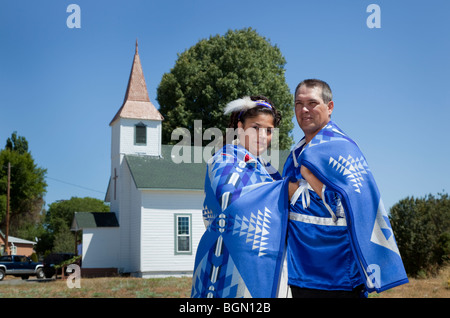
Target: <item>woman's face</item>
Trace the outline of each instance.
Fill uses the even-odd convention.
[[[252,117],[245,119],[244,123],[238,121],[238,128],[240,128],[238,133],[238,137],[241,145],[242,145],[251,153],[257,156],[261,154],[266,151],[271,142],[273,129],[274,129],[274,119],[271,114],[263,113],[259,113],[256,117]]]

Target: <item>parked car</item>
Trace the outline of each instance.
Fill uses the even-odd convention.
[[[65,261],[75,257],[75,254],[71,253],[54,253],[47,255],[44,259],[43,264],[43,268],[44,274],[46,278],[50,278],[54,276],[56,274],[61,276],[62,270],[58,265],[59,265]]]
[[[44,278],[43,265],[41,262],[33,262],[29,257],[21,255],[5,255],[0,257],[0,281],[3,280],[6,275],[12,275],[18,277],[22,277],[22,279],[27,279],[31,276],[35,276],[39,279]]]

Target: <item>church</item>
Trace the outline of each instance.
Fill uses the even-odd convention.
[[[191,275],[193,270],[196,250],[199,241],[205,230],[202,215],[204,195],[203,187],[206,170],[206,163],[175,163],[172,157],[172,145],[162,145],[161,138],[163,117],[150,101],[136,42],[136,49],[123,103],[111,121],[111,176],[107,190],[105,201],[110,203],[111,213],[93,213],[83,212],[75,213],[72,225],[72,231],[82,231],[82,276],[101,276],[115,274],[128,274],[138,277],[149,277]]]
[[[82,231],[82,250],[78,252],[82,257],[81,275],[86,276],[103,276],[123,274],[146,278],[156,277],[192,275],[197,246],[205,230],[202,214],[204,197],[204,183],[206,171],[206,164],[204,156],[198,161],[198,153],[204,154],[204,148],[192,146],[188,152],[192,160],[179,160],[179,150],[170,145],[162,145],[162,125],[164,118],[150,101],[136,42],[136,48],[124,100],[120,108],[110,122],[111,132],[111,175],[108,186],[105,201],[110,203],[110,213],[98,212],[75,212],[71,230],[77,232]],[[290,151],[279,151],[275,159],[282,166]],[[278,167],[272,159],[272,165]]]

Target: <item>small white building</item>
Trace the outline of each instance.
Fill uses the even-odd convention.
[[[173,146],[161,145],[161,128],[163,117],[150,101],[147,90],[136,42],[136,49],[124,101],[121,107],[110,123],[111,131],[111,176],[105,201],[110,202],[111,213],[96,213],[80,212],[75,214],[72,227],[74,231],[82,230],[82,275],[104,275],[114,273],[129,273],[134,276],[145,277],[176,275],[191,275],[193,271],[195,256],[198,243],[205,230],[202,215],[204,195],[203,187],[207,163],[174,163],[171,156]]]

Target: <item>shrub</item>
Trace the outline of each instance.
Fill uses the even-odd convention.
[[[425,273],[433,273],[449,259],[450,253],[450,200],[448,194],[440,194],[436,197],[431,194],[423,198],[417,198],[409,197],[400,201],[391,208],[390,215],[390,219],[400,252],[408,275],[415,276]]]

